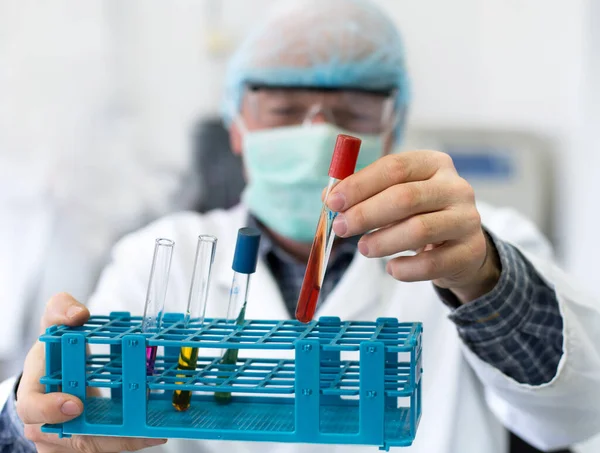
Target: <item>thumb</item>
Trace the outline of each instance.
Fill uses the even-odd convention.
[[[78,302],[70,295],[66,293],[59,293],[51,298],[47,304],[45,312],[42,318],[40,327],[43,334],[47,328],[53,325],[63,325],[76,326],[81,325],[88,320],[90,313],[84,305]]]

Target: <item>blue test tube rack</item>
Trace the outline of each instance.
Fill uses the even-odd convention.
[[[413,442],[421,414],[422,328],[421,323],[400,323],[396,318],[381,318],[374,322],[346,322],[334,317],[323,317],[308,324],[292,320],[248,320],[238,327],[222,319],[207,319],[202,325],[194,322],[184,325],[182,315],[166,314],[162,331],[152,334],[141,334],[141,317],[134,317],[125,311],[103,316],[93,316],[81,327],[52,326],[40,337],[46,348],[46,376],[40,380],[48,392],[61,390],[84,400],[84,413],[74,420],[60,424],[42,426],[42,431],[65,437],[73,435],[100,435],[157,438],[213,439],[248,441],[375,445],[386,451],[393,446],[408,446]],[[180,347],[194,347],[213,352],[212,357],[199,357],[196,371],[176,370]],[[257,351],[256,358],[239,358],[237,365],[219,365],[219,352],[230,347]],[[171,405],[172,394],[175,389],[194,391],[191,407],[185,412],[177,412]],[[159,346],[154,376],[146,376],[145,352],[147,346]],[[293,359],[259,358],[259,350],[292,350]],[[232,391],[233,397],[228,405],[217,404],[211,393]],[[110,396],[85,398],[89,387],[110,389]],[[86,355],[87,345],[108,345],[107,354]],[[344,360],[345,351],[353,351],[359,360]]]

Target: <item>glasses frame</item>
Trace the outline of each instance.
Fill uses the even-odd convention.
[[[396,127],[404,113],[396,109],[396,101],[397,89],[383,90],[368,90],[352,88],[331,88],[259,85],[255,84],[248,84],[244,92],[244,102],[256,123],[257,129],[264,129],[291,126],[312,124],[317,116],[322,115],[326,121],[352,133],[361,134],[386,134],[392,132]],[[372,125],[362,129],[354,128],[336,118],[335,110],[327,105],[327,96],[331,97],[332,93],[340,93],[342,97],[358,96],[354,103],[360,102],[359,96],[370,96],[376,102],[375,97],[381,99],[382,104],[379,122],[376,126]],[[288,90],[297,96],[313,96],[317,98],[309,105],[301,107],[301,111],[296,112],[297,117],[292,119],[275,121],[264,121],[258,111],[259,94],[270,91],[279,94]],[[320,96],[322,101],[316,100]]]

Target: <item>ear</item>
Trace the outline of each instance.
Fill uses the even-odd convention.
[[[229,130],[229,134],[230,146],[233,153],[238,156],[241,156],[243,148],[242,134],[237,123],[234,121],[231,125]]]

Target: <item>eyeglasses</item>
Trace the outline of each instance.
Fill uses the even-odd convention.
[[[261,128],[270,128],[297,125],[313,122],[320,114],[326,121],[351,132],[360,133],[378,134],[390,130],[395,122],[394,99],[394,94],[366,92],[355,90],[324,90],[301,88],[285,88],[262,87],[258,88],[248,88],[245,94],[250,115]]]

